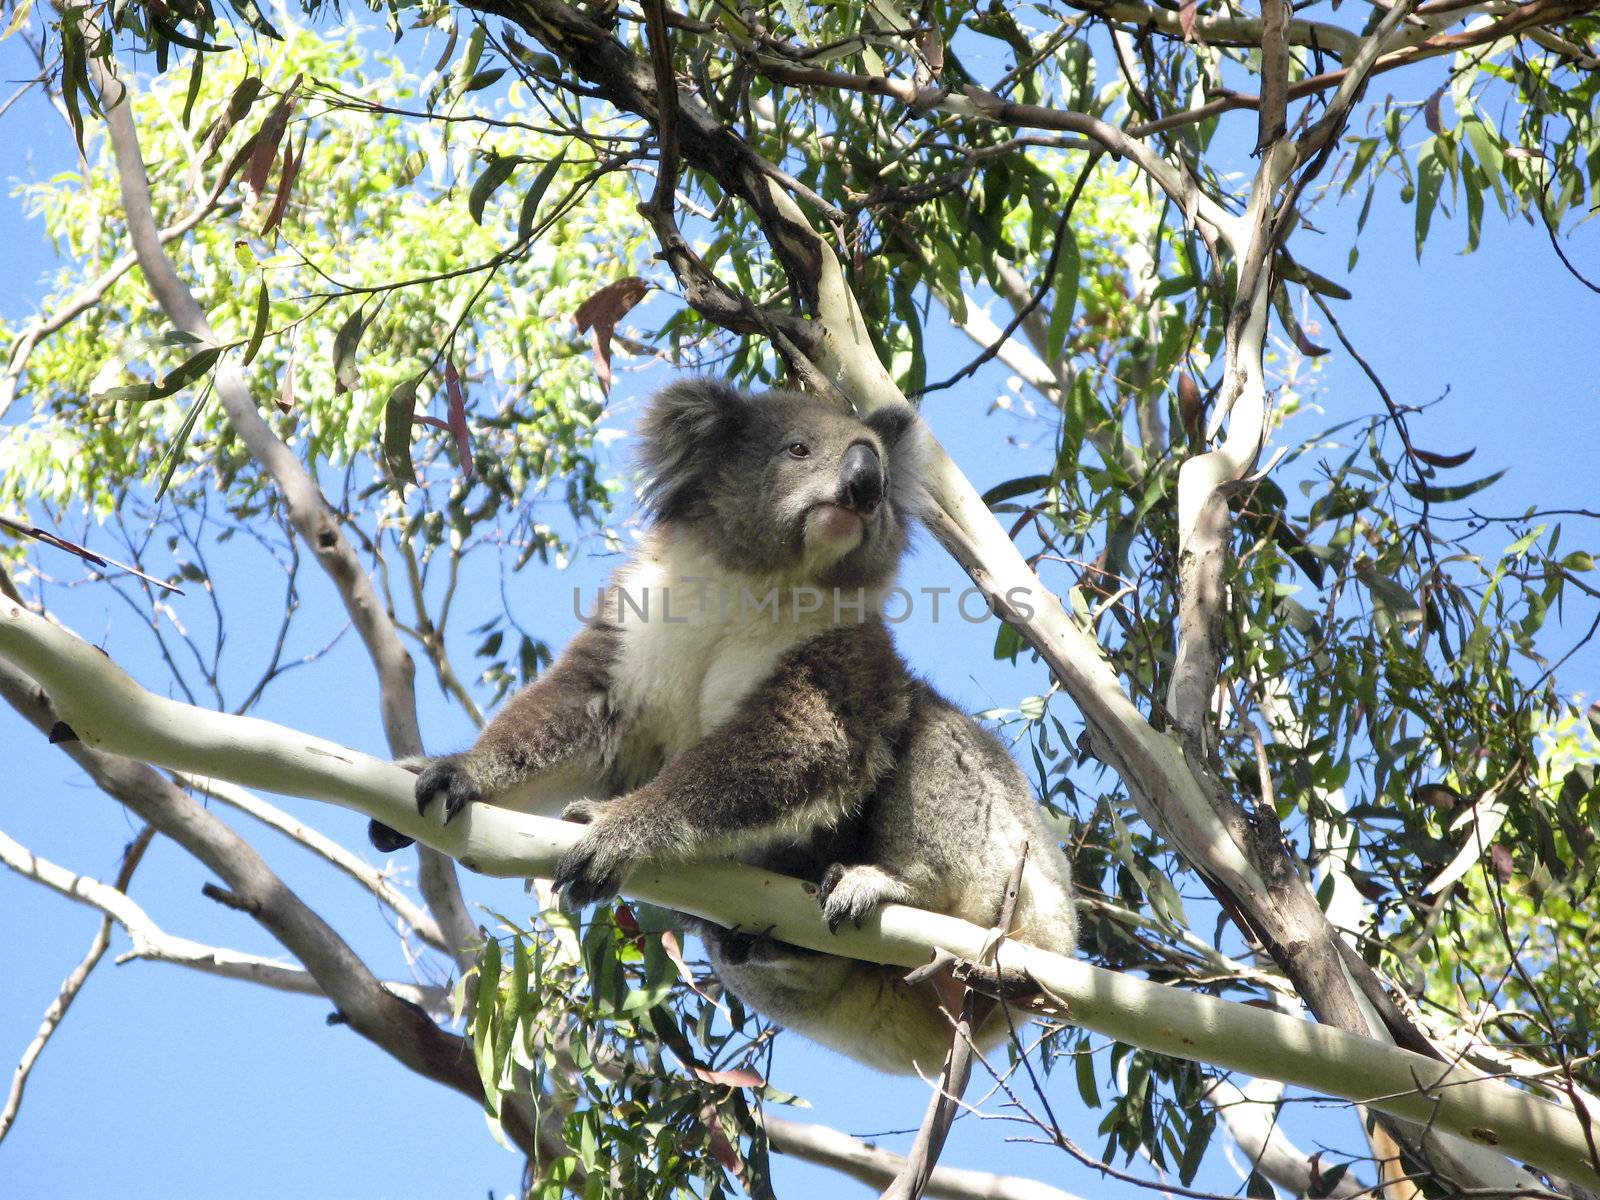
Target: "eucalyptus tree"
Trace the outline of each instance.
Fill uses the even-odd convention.
[[[334,582],[373,661],[393,754],[420,749],[406,639],[469,712],[483,705],[451,664],[427,584],[487,546],[516,547],[513,569],[607,523],[610,495],[590,437],[618,355],[653,355],[755,384],[803,387],[864,411],[911,402],[1002,365],[1043,429],[1012,479],[980,495],[942,449],[928,463],[926,524],[993,606],[998,659],[1038,656],[1053,684],[1015,710],[1044,801],[1069,816],[1092,966],[1002,947],[1044,987],[1031,1005],[1063,1026],[995,1067],[998,1091],[1070,1154],[1047,1100],[1050,1067],[1071,1062],[1082,1101],[1105,1110],[1106,1146],[1192,1180],[1221,1120],[1251,1152],[1250,1186],[1318,1196],[1358,1191],[1346,1159],[1298,1155],[1273,1125],[1279,1090],[1230,1083],[1230,1070],[1359,1101],[1378,1188],[1524,1193],[1600,1186],[1592,1113],[1594,719],[1558,674],[1556,613],[1593,632],[1592,512],[1485,517],[1467,503],[1498,478],[1426,443],[1424,417],[1373,377],[1370,417],[1316,426],[1317,363],[1335,352],[1367,364],[1338,317],[1366,297],[1301,234],[1346,197],[1361,230],[1393,179],[1422,252],[1442,211],[1464,213],[1471,250],[1489,213],[1541,223],[1558,258],[1592,290],[1567,248],[1600,179],[1594,3],[1414,0],[1362,7],[1105,3],[1007,6],[568,4],[545,0],[379,7],[396,33],[439,54],[409,69],[242,4],[133,4],[31,17],[62,110],[98,170],[36,191],[74,263],[33,324],[13,331],[5,401],[28,401],[3,449],[5,504],[45,531],[78,506],[111,521],[157,498],[180,540],[218,503],[240,529],[283,522],[282,554],[308,549]],[[548,903],[478,945],[444,853],[494,874],[538,875],[571,836],[553,823],[490,812],[443,832],[409,811],[405,772],[296,735],[190,711],[184,721],[12,596],[0,638],[6,696],[59,735],[111,794],[206,861],[363,1033],[412,1067],[483,1100],[543,1193],[767,1192],[767,1140],[825,1159],[822,1142],[772,1118],[763,1030],[685,960],[669,910],[770,927],[788,941],[915,966],[933,952],[980,958],[982,931],[894,908],[872,929],[835,938],[800,893],[725,866],[635,877],[628,903],[582,927]],[[429,844],[417,930],[477,972],[459,994],[466,1035],[423,1021],[293,912],[273,908],[238,850],[208,849],[172,779],[103,753],[350,805]],[[544,648],[499,620],[480,647],[490,696],[538,670]],[[563,528],[534,519],[528,496],[560,487]],[[1096,1033],[1111,1035],[1114,1096],[1100,1095]],[[145,88],[125,63],[131,50],[153,51],[160,74]],[[967,365],[940,376],[952,333],[972,342]]]

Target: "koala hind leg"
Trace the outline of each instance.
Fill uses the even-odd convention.
[[[744,1003],[777,1024],[879,1070],[901,1074],[937,1072],[952,1038],[952,1021],[932,984],[907,985],[902,978],[905,969],[866,963],[800,948],[766,936],[703,930],[708,956],[723,985]]]

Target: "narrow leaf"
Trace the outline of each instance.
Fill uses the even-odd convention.
[[[365,328],[364,308],[357,308],[345,320],[335,335],[333,350],[333,369],[335,376],[335,395],[353,390],[359,385],[359,374],[355,359],[357,347]]]
[[[522,243],[529,239],[533,230],[535,217],[540,203],[562,164],[566,153],[566,146],[562,151],[553,159],[540,169],[524,197],[519,218],[517,240]]]
[[[464,55],[456,69],[456,79],[463,81],[469,80],[475,75],[486,41],[486,28],[482,23],[475,25],[469,37]]]
[[[1048,475],[1033,475],[1021,477],[1000,483],[983,494],[982,499],[983,503],[990,508],[999,503],[1041,490],[1051,485],[1052,477]]]
[[[1177,388],[1180,420],[1191,446],[1197,447],[1202,444],[1205,424],[1205,409],[1204,398],[1194,378],[1185,371],[1179,375]]]
[[[612,375],[610,366],[611,342],[615,327],[622,317],[643,299],[650,285],[640,277],[628,276],[604,287],[584,301],[573,315],[579,332],[591,331],[597,371],[603,390],[609,391]]]
[[[412,376],[393,388],[386,404],[384,420],[383,453],[385,466],[391,479],[398,485],[417,482],[411,452],[411,433],[417,398],[418,379]]]
[[[115,387],[93,394],[93,398],[106,401],[139,403],[171,396],[209,371],[221,354],[221,348],[206,347],[152,383]]]
[[[162,459],[162,472],[154,499],[159,504],[173,477],[198,418],[212,390],[210,383],[191,405],[183,423],[175,434],[173,441],[168,447]]]
[[[1179,22],[1184,42],[1191,43],[1195,41],[1195,29],[1198,12],[1197,0],[1182,0],[1179,9]]]
[[[475,224],[482,224],[485,205],[493,193],[510,175],[520,160],[514,157],[492,156],[484,171],[475,182],[469,195],[469,212]]]
[[[1050,322],[1047,333],[1047,358],[1052,364],[1061,357],[1075,312],[1080,280],[1081,258],[1075,234],[1070,225],[1063,232],[1064,241],[1058,259],[1055,278],[1052,282],[1053,291]]]
[[[189,128],[194,105],[199,93],[202,80],[205,58],[204,54],[196,54],[193,58],[184,106],[181,115],[181,123],[184,129]]]
[[[0,35],[0,41],[8,39],[27,23],[34,5],[34,0],[23,0],[16,7],[4,33]]]
[[[1405,625],[1409,627],[1419,625],[1423,618],[1422,610],[1411,592],[1399,583],[1381,574],[1366,560],[1356,563],[1356,576],[1370,591],[1374,600]]]
[[[493,1056],[494,1050],[493,1028],[501,969],[501,951],[498,941],[491,937],[486,941],[480,962],[472,1035],[474,1052],[483,1086],[486,1111],[498,1118],[500,1114],[500,1094]]]
[[[295,332],[291,334],[288,356],[283,369],[279,390],[274,399],[275,404],[282,413],[287,414],[293,411],[295,398],[294,387],[294,373],[298,343],[298,326],[295,326]]]
[[[1448,85],[1448,80],[1431,94],[1424,105],[1424,117],[1426,126],[1430,132],[1436,135],[1442,131],[1442,125],[1440,109],[1442,100]]]
[[[449,429],[454,440],[461,472],[464,478],[470,479],[474,472],[473,446],[465,415],[465,392],[453,361],[447,359],[445,369],[448,403],[447,416]]]
[[[281,222],[301,166],[304,160],[309,130],[308,126],[302,137],[299,152],[295,152],[292,140],[285,145],[278,189],[273,206],[260,232],[263,237]]]
[[[259,285],[255,309],[255,316],[250,336],[243,355],[243,364],[248,365],[253,361],[261,346],[268,324],[270,307],[267,283],[264,277]]]
[[[1460,466],[1467,462],[1475,453],[1475,447],[1465,452],[1449,455],[1432,452],[1418,448],[1414,448],[1413,452],[1417,458],[1433,466],[1446,469]]]
[[[247,183],[258,196],[263,194],[281,141],[286,130],[295,103],[294,84],[289,89],[266,117],[255,138],[246,177]]]
[[[1311,341],[1301,325],[1288,300],[1287,289],[1280,285],[1273,289],[1272,302],[1281,322],[1299,351],[1308,357],[1323,357],[1331,352],[1327,349]]]
[[[1437,139],[1430,139],[1418,153],[1415,224],[1415,251],[1419,262],[1424,243],[1428,234],[1433,214],[1438,202],[1444,177],[1444,165],[1440,155]]]
[[[1461,500],[1487,488],[1500,479],[1505,473],[1504,469],[1491,475],[1466,484],[1444,486],[1402,481],[1406,491],[1416,498],[1431,503],[1446,503]]]
[[[695,1064],[692,1068],[695,1075],[705,1082],[732,1087],[758,1088],[764,1085],[764,1080],[759,1073],[747,1067],[738,1067],[721,1070],[712,1070]]]
[[[489,87],[506,73],[507,68],[501,67],[496,67],[477,72],[468,80],[462,89],[463,94],[474,92]]]

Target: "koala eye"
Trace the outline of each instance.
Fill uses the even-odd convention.
[[[787,452],[793,457],[797,459],[803,459],[808,457],[810,453],[810,449],[808,445],[801,441],[796,441],[787,446]]]

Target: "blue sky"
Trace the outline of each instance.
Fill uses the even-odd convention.
[[[0,1147],[0,1197],[30,1197],[92,1190],[130,1197],[200,1194],[392,1197],[503,1194],[514,1186],[517,1161],[490,1139],[472,1104],[409,1075],[344,1028],[323,1023],[329,1006],[155,964],[104,965],[92,979],[34,1075],[17,1128]],[[1528,506],[1600,508],[1594,463],[1600,460],[1600,302],[1556,263],[1541,229],[1486,216],[1483,248],[1462,257],[1463,228],[1438,222],[1420,267],[1414,259],[1410,213],[1387,194],[1374,209],[1340,320],[1402,404],[1448,399],[1412,421],[1418,444],[1443,452],[1479,448],[1468,479],[1506,467],[1506,477],[1479,498],[1483,510],[1509,514]],[[43,856],[106,879],[132,829],[127,817],[7,709],[0,724],[11,787],[0,788],[0,827]],[[84,951],[98,917],[4,871],[0,876],[0,1075],[27,1043],[61,979]],[[789,1114],[866,1135],[915,1126],[926,1098],[922,1085],[882,1078],[798,1042],[785,1048],[774,1082],[815,1105]],[[931,395],[923,412],[980,490],[1049,459],[1050,432],[1004,415],[980,417],[1005,377],[990,369],[969,386]],[[993,626],[908,622],[896,632],[910,662],[969,710],[1008,707],[1045,686],[1042,670],[992,663]],[[382,754],[370,669],[351,637],[316,666],[283,679],[259,714]],[[276,949],[245,917],[198,898],[207,875],[182,853],[157,841],[131,892],[170,932],[267,954]],[[384,973],[405,975],[381,912],[362,894],[274,835],[246,830],[280,872]],[[944,1161],[1035,1176],[1084,1195],[1128,1195],[1052,1150],[1006,1142],[1029,1131],[963,1120]],[[54,613],[149,684],[164,677],[134,617],[102,588],[54,586],[47,599]],[[72,162],[64,129],[30,96],[0,119],[0,175],[47,174]],[[570,589],[593,587],[611,563],[584,559],[564,574],[532,570],[519,577],[514,601],[526,623],[559,647],[575,628]],[[0,245],[7,247],[0,315],[26,317],[49,253],[9,196],[0,202]],[[1356,365],[1335,353],[1323,368],[1317,400],[1327,417],[1304,416],[1291,432],[1301,436],[1379,405]],[[277,595],[233,584],[228,653],[245,671],[275,630]],[[1296,238],[1301,262],[1340,277],[1354,214],[1350,206],[1318,214],[1326,236]],[[418,687],[428,747],[441,751],[470,739],[470,727],[424,677]],[[779,1159],[779,1195],[864,1195],[864,1187]],[[925,537],[906,569],[907,586],[965,587],[965,576]],[[332,591],[309,569],[300,577],[306,611],[323,615],[301,634],[307,651],[339,628]],[[1050,1083],[1051,1099],[1073,1136],[1093,1153],[1102,1145],[1066,1071]],[[361,819],[331,807],[284,799],[284,807],[353,846],[364,846]],[[1290,1125],[1308,1150],[1323,1136],[1349,1147],[1349,1123],[1299,1111]],[[468,880],[471,899],[510,913],[527,908],[518,884]],[[670,378],[657,367],[621,378],[614,426],[626,427],[629,401]],[[1600,235],[1592,222],[1567,243],[1568,256],[1600,276]],[[15,39],[0,44],[0,79],[23,79],[36,71]],[[1568,686],[1595,694],[1597,656],[1590,650],[1563,672]],[[958,337],[936,339],[935,377],[966,359],[972,348]],[[252,572],[251,549],[235,544],[217,563],[221,580]],[[1218,1148],[1198,1184],[1227,1192],[1237,1185]],[[39,550],[38,561],[64,582],[77,579],[73,561]],[[1420,71],[1390,87],[1424,96],[1438,81]],[[467,630],[499,605],[486,595],[478,612],[463,607],[456,624]],[[178,600],[180,616],[203,621],[201,599]]]

